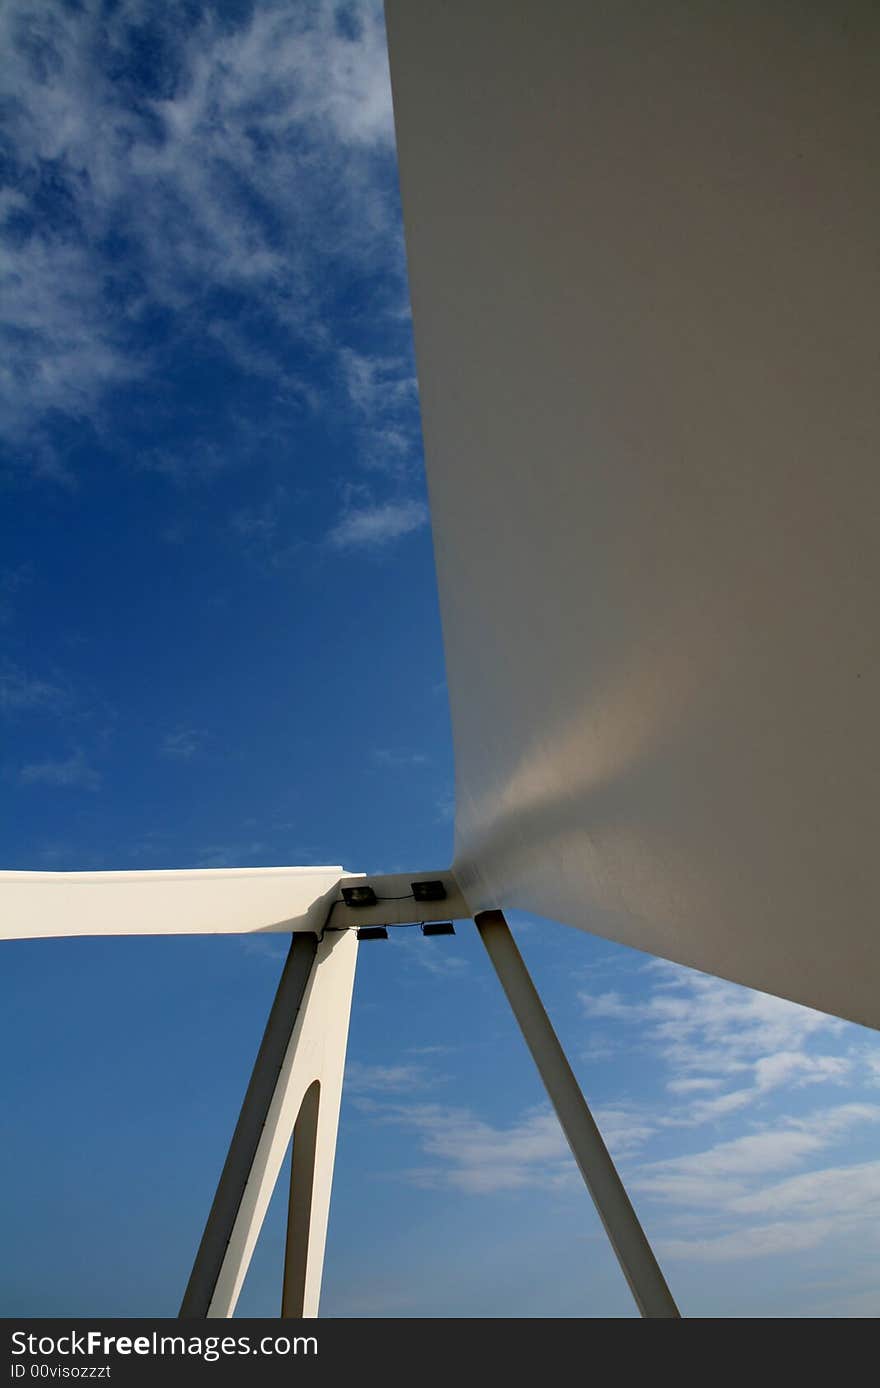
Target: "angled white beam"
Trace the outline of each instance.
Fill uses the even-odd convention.
[[[0,939],[109,935],[147,935],[321,931],[338,882],[346,873],[340,866],[294,867],[87,872],[0,872]]]
[[[650,1318],[677,1318],[679,1312],[648,1241],[501,911],[493,910],[476,915],[476,925],[533,1058],[641,1315]]]
[[[295,936],[182,1305],[181,1318],[230,1317],[234,1310],[304,1098],[317,1081],[321,1097],[311,1161],[312,1183],[301,1260],[300,1299],[302,1317],[317,1316],[357,948],[355,931],[327,931],[321,940],[307,934]]]
[[[292,932],[321,932],[326,922],[335,927],[470,918],[471,911],[449,869],[369,876],[346,873],[342,866],[290,867],[88,872],[40,872],[0,871],[0,939],[98,935]],[[342,901],[342,887],[368,884],[373,888],[378,901],[374,907],[351,909]],[[441,881],[446,895],[440,902],[415,902],[412,882]]]
[[[212,1302],[238,1218],[243,1196],[248,1183],[291,1039],[313,969],[318,946],[318,937],[312,933],[294,936],[276,993],[258,1053],[184,1297],[180,1314],[185,1317],[205,1317]]]

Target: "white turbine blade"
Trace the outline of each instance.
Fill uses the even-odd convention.
[[[456,876],[472,908],[517,906],[863,1023],[880,1026],[878,898],[880,687],[880,383],[877,368],[880,125],[880,9],[840,0],[827,23],[812,6],[611,3],[387,0],[386,8],[419,382],[456,754]]]
[[[0,939],[103,935],[149,935],[321,931],[339,879],[350,876],[342,867],[314,867],[98,872],[0,872]]]

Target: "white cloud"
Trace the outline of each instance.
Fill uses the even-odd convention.
[[[433,1104],[374,1105],[373,1112],[377,1119],[415,1132],[427,1162],[404,1173],[412,1183],[423,1186],[446,1186],[471,1194],[485,1195],[532,1187],[554,1190],[576,1188],[581,1179],[555,1113],[547,1105],[528,1110],[509,1125],[493,1125],[466,1109]],[[610,1147],[619,1155],[637,1150],[648,1138],[653,1129],[622,1107],[601,1109],[597,1116]]]
[[[470,964],[457,950],[457,940],[449,937],[423,937],[418,929],[414,927],[393,932],[394,947],[402,952],[409,965],[440,978],[463,977],[470,972]]]
[[[407,770],[427,765],[430,759],[423,753],[403,749],[385,748],[375,748],[371,754],[373,762],[378,766],[391,769]]]
[[[607,1103],[596,1108],[594,1116],[606,1144],[616,1159],[624,1158],[641,1149],[657,1130],[656,1124],[644,1110],[632,1104],[621,1103],[615,1104]]]
[[[469,963],[459,955],[447,952],[448,940],[444,936],[427,940],[426,946],[413,953],[413,962],[426,972],[441,978],[461,977],[469,972]]]
[[[348,398],[361,417],[360,460],[365,466],[401,479],[410,475],[420,436],[417,384],[410,357],[371,356],[345,348],[339,355]]]
[[[875,1258],[880,1249],[880,1162],[867,1162],[806,1172],[762,1187],[758,1191],[738,1193],[729,1187],[704,1192],[701,1198],[712,1209],[705,1212],[703,1233],[689,1237],[663,1238],[658,1249],[664,1257],[701,1262],[729,1262],[795,1253],[837,1244],[848,1263],[854,1248],[870,1251]],[[717,1226],[736,1222],[736,1228]],[[841,1314],[859,1314],[842,1308]],[[876,1307],[876,1286],[871,1293]]]
[[[169,733],[163,738],[160,748],[161,755],[169,759],[189,760],[203,749],[207,738],[207,730],[199,728],[184,728]]]
[[[425,503],[412,501],[390,502],[348,510],[329,532],[328,541],[334,548],[343,549],[379,546],[423,528],[428,522],[428,512]]]
[[[863,1100],[857,1085],[874,1053],[857,1032],[819,1014],[666,966],[639,972],[649,991],[630,1000],[610,992],[587,1000],[588,1011],[613,1027],[620,1022],[631,1052],[635,1030],[639,1072],[645,1051],[672,1071],[665,1098],[607,1098],[593,1108],[599,1128],[647,1220],[661,1261],[724,1264],[788,1256],[828,1247],[880,1249],[880,1161],[854,1160],[847,1166],[847,1155],[879,1129],[880,1103]],[[392,1102],[378,1090],[367,1111],[375,1121],[393,1124],[415,1135],[422,1157],[401,1173],[411,1183],[484,1196],[530,1189],[576,1192],[581,1181],[554,1113],[544,1105],[507,1122],[490,1123],[468,1109],[422,1102]],[[804,1096],[822,1085],[845,1083],[851,1099],[804,1108]],[[726,1133],[722,1139],[695,1141],[694,1132],[707,1124]],[[605,1034],[600,1029],[590,1037],[600,1057]],[[636,1071],[628,1066],[626,1072],[628,1091]]]
[[[686,1112],[670,1116],[670,1121],[698,1125],[713,1121],[748,1107],[754,1098],[754,1091],[749,1088],[732,1091],[707,1099],[693,1101]]]
[[[48,711],[59,710],[67,701],[66,693],[59,686],[41,678],[28,675],[17,666],[7,666],[0,674],[0,712],[8,714],[16,714],[43,710]]]
[[[747,1214],[823,1215],[832,1209],[838,1222],[846,1213],[857,1219],[880,1219],[880,1161],[834,1167],[804,1173],[737,1198],[732,1207]]]
[[[880,1123],[880,1106],[852,1103],[814,1112],[807,1121],[790,1119],[781,1125],[716,1144],[710,1148],[643,1167],[642,1185],[650,1184],[650,1172],[705,1176],[752,1176],[791,1168],[809,1156],[825,1149],[860,1123]]]
[[[819,1083],[827,1081],[840,1081],[848,1075],[852,1067],[849,1059],[840,1056],[808,1054],[802,1051],[781,1051],[759,1058],[755,1064],[755,1086],[760,1091],[766,1091],[786,1083]]]
[[[803,1042],[820,1031],[836,1031],[841,1024],[828,1016],[769,995],[671,965],[651,970],[656,989],[648,999],[628,1002],[612,991],[595,996],[583,992],[581,996],[587,1013],[595,1017],[632,1020],[646,1025],[672,1064],[697,1071],[742,1070],[764,1055],[800,1050]]]
[[[823,1014],[656,960],[638,972],[646,991],[581,993],[585,1013],[602,1028],[596,1035],[619,1037],[668,1073],[664,1086],[668,1101],[661,1106],[647,1097],[634,1111],[656,1126],[653,1136],[628,1164],[627,1178],[642,1205],[653,1209],[652,1221],[660,1260],[722,1263],[789,1255],[846,1242],[862,1249],[880,1244],[879,1163],[845,1161],[856,1143],[880,1123],[880,1105],[870,1101],[877,1051],[862,1031]],[[804,1097],[809,1091],[831,1093],[845,1085],[850,1102],[825,1103],[804,1111]],[[694,1145],[692,1133],[709,1125],[724,1138]]]
[[[291,343],[332,358],[343,348],[327,327],[324,301],[333,273],[382,269],[389,277],[388,331],[393,330],[406,279],[393,176],[393,126],[381,5],[367,0],[347,16],[330,0],[306,6],[263,0],[239,23],[216,11],[124,0],[109,9],[95,2],[73,7],[56,0],[11,0],[0,9],[0,94],[13,161],[11,185],[1,202],[4,352],[0,353],[0,424],[7,436],[30,440],[34,465],[60,470],[39,448],[41,421],[54,411],[100,424],[102,403],[115,386],[150,373],[163,346],[144,325],[161,317],[173,339],[212,341],[243,369],[308,396],[309,385],[290,378]],[[384,379],[385,363],[356,353],[341,359],[343,372]],[[236,313],[215,308],[218,293],[238,299]],[[406,390],[404,367],[385,393]]]
[[[357,1094],[364,1094],[408,1092],[426,1087],[437,1083],[437,1077],[427,1075],[423,1066],[417,1063],[408,1063],[393,1065],[370,1065],[351,1059],[346,1066],[345,1083],[348,1090]]]
[[[38,784],[66,788],[80,788],[92,791],[97,790],[101,783],[101,776],[89,763],[80,748],[65,759],[48,760],[23,766],[19,773],[19,780],[25,784]]]
[[[662,1258],[710,1262],[726,1262],[767,1257],[773,1255],[789,1254],[814,1248],[834,1232],[835,1224],[832,1218],[800,1224],[790,1221],[774,1222],[766,1225],[743,1228],[709,1238],[679,1239],[666,1238],[660,1241],[658,1251]]]
[[[446,1185],[473,1194],[486,1194],[532,1186],[557,1187],[567,1184],[577,1177],[573,1161],[555,1115],[544,1108],[532,1110],[507,1128],[496,1128],[467,1110],[422,1104],[388,1109],[385,1119],[417,1132],[423,1152],[434,1164],[407,1172],[410,1180],[419,1185]]]
[[[15,614],[15,597],[19,591],[32,582],[34,577],[34,566],[29,560],[17,566],[0,572],[0,624],[6,625],[13,621]]]
[[[206,846],[196,856],[195,866],[200,868],[225,867],[236,867],[254,860],[264,859],[267,851],[267,844],[260,839],[250,841],[240,841]]]
[[[686,1238],[664,1238],[662,1248],[665,1256],[710,1261],[728,1261],[810,1248],[855,1228],[880,1240],[880,1162],[818,1168],[768,1183],[767,1177],[798,1168],[852,1135],[859,1126],[880,1124],[880,1105],[850,1103],[818,1110],[801,1119],[788,1118],[766,1128],[687,1155],[643,1164],[633,1184],[641,1193],[685,1213],[687,1222],[700,1225],[700,1234]],[[773,1216],[768,1224],[754,1217]]]
[[[853,1071],[850,1057],[816,1050],[843,1035],[844,1024],[831,1017],[780,999],[659,961],[651,964],[645,972],[652,985],[648,996],[630,1000],[613,991],[596,994],[581,992],[580,999],[587,1015],[598,1020],[635,1025],[655,1055],[670,1068],[666,1091],[680,1099],[680,1106],[667,1111],[667,1123],[696,1125],[721,1119],[749,1107],[778,1089],[843,1082]]]
[[[376,414],[378,405],[389,401],[393,404],[410,401],[415,397],[417,388],[415,379],[406,362],[398,358],[371,357],[360,354],[351,349],[343,349],[340,356],[349,396],[352,402],[364,415],[371,417]],[[400,449],[407,441],[389,428],[384,434],[390,447]]]
[[[680,1078],[667,1081],[666,1088],[670,1093],[684,1094],[710,1091],[718,1087],[722,1082],[720,1077],[698,1077],[694,1078]]]
[[[860,1058],[868,1070],[871,1082],[876,1085],[880,1085],[880,1048],[874,1047],[873,1048],[865,1047],[862,1051]]]

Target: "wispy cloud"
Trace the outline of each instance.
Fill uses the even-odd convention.
[[[685,1237],[663,1239],[665,1256],[720,1262],[792,1252],[814,1247],[830,1238],[845,1238],[857,1229],[862,1236],[867,1230],[880,1243],[880,1162],[820,1167],[768,1183],[767,1177],[801,1167],[849,1137],[856,1127],[880,1124],[880,1106],[852,1103],[815,1111],[803,1120],[787,1119],[761,1130],[688,1155],[645,1165],[634,1183],[641,1192],[687,1212],[687,1223],[699,1225],[699,1232]]]
[[[346,1066],[345,1083],[350,1092],[360,1095],[370,1095],[407,1092],[411,1092],[438,1084],[438,1077],[427,1072],[424,1066],[418,1063],[401,1063],[393,1065],[370,1065],[351,1059]]]
[[[880,1125],[880,1105],[860,1097],[871,1094],[871,1071],[878,1052],[843,1022],[805,1008],[658,961],[640,969],[640,991],[580,994],[587,1016],[618,1040],[637,1031],[636,1046],[667,1070],[667,1104],[646,1099],[638,1107],[656,1133],[628,1174],[639,1200],[653,1203],[662,1233],[658,1247],[663,1258],[702,1262],[723,1262],[796,1253],[850,1235],[880,1243],[880,1164],[859,1161],[847,1166],[835,1149],[851,1150],[859,1133]],[[848,1102],[827,1102],[844,1083],[853,1099]],[[694,1132],[708,1127],[716,1139],[694,1145]],[[826,1101],[805,1111],[804,1101],[813,1093],[823,1093]],[[657,1155],[660,1146],[679,1146],[676,1155]]]
[[[207,730],[202,728],[183,728],[166,734],[160,745],[160,752],[163,757],[179,760],[190,760],[203,750],[208,736]]]
[[[408,964],[414,968],[441,978],[463,978],[470,973],[470,964],[456,949],[457,937],[423,937],[417,929],[396,932],[395,947],[403,951]]]
[[[283,937],[270,934],[253,933],[238,935],[233,937],[237,946],[243,953],[252,955],[264,959],[280,960],[285,959],[289,950],[289,945]]]
[[[787,1119],[756,1132],[715,1144],[709,1148],[654,1164],[643,1170],[684,1176],[741,1178],[790,1169],[814,1154],[825,1150],[859,1124],[880,1122],[880,1105],[852,1103],[813,1111],[807,1119]],[[642,1179],[643,1186],[649,1177]]]
[[[449,942],[443,937],[427,940],[426,947],[413,954],[413,961],[420,969],[437,977],[449,979],[456,977],[461,978],[471,970],[468,961],[457,954],[449,953],[443,946]]]
[[[587,1038],[593,1083],[603,1097],[593,1110],[603,1136],[636,1199],[663,1262],[722,1264],[789,1256],[815,1249],[880,1248],[880,1163],[858,1151],[880,1128],[880,1104],[876,1100],[877,1052],[860,1030],[805,1009],[669,965],[630,968],[630,990],[583,995],[580,1000],[593,1024]],[[530,1189],[577,1193],[581,1181],[554,1113],[545,1104],[507,1120],[488,1121],[470,1108],[426,1101],[405,1061],[383,1091],[381,1071],[374,1089],[356,1100],[364,1117],[412,1135],[419,1155],[398,1174],[411,1184],[488,1197]],[[608,1081],[626,1050],[635,1055],[625,1094],[608,1093]],[[629,1092],[644,1071],[652,1088]],[[413,960],[426,954],[416,939],[409,950]],[[618,1058],[614,1068],[601,1069],[608,1053]]]
[[[853,1060],[848,1056],[816,1048],[824,1038],[826,1046],[841,1034],[842,1023],[828,1015],[669,964],[653,963],[645,972],[652,988],[647,997],[626,998],[615,992],[579,994],[587,1016],[611,1023],[635,1023],[653,1051],[670,1069],[666,1090],[681,1101],[681,1108],[670,1112],[669,1121],[700,1124],[743,1110],[778,1089],[842,1082],[851,1074]]]
[[[485,1195],[532,1187],[554,1190],[577,1188],[580,1177],[555,1114],[545,1105],[530,1109],[509,1125],[493,1125],[466,1108],[419,1102],[413,1103],[375,1103],[370,1110],[376,1120],[415,1132],[426,1162],[405,1172],[405,1178],[415,1185],[430,1187],[450,1187],[471,1194]],[[617,1155],[638,1150],[654,1129],[624,1107],[601,1110],[599,1114],[607,1140]]]
[[[150,376],[166,353],[197,338],[250,375],[271,379],[280,391],[307,402],[310,385],[291,376],[292,344],[337,364],[352,401],[383,393],[387,452],[406,451],[408,422],[400,416],[407,375],[406,352],[380,359],[335,339],[324,299],[357,267],[385,271],[388,333],[393,333],[406,283],[394,178],[393,129],[382,8],[370,0],[347,12],[329,0],[301,6],[266,0],[236,18],[222,8],[166,6],[138,0],[71,6],[56,0],[11,0],[0,9],[0,91],[12,159],[2,204],[4,353],[0,354],[0,422],[6,437],[29,441],[32,464],[60,474],[61,465],[43,452],[42,423],[58,413],[102,427],[102,408],[116,387]]]
[[[428,764],[430,759],[425,753],[397,748],[375,748],[371,754],[371,759],[376,766],[398,770],[405,770],[420,767]]]
[[[16,608],[16,595],[24,588],[34,580],[34,567],[31,562],[27,561],[19,565],[0,571],[0,624],[7,625],[13,621]]]
[[[472,1194],[487,1194],[533,1186],[556,1188],[568,1185],[576,1175],[573,1161],[554,1114],[544,1108],[530,1110],[509,1127],[497,1127],[475,1116],[472,1111],[431,1104],[387,1106],[382,1113],[382,1120],[414,1131],[429,1162],[405,1173],[408,1180],[420,1186],[448,1186]]]
[[[390,398],[393,403],[414,398],[416,391],[416,382],[406,362],[398,358],[371,357],[347,348],[341,352],[341,361],[351,402],[367,417],[374,418],[379,404],[387,404]]]
[[[596,1017],[623,1018],[646,1023],[671,1060],[702,1069],[711,1068],[728,1058],[736,1068],[752,1055],[798,1048],[795,1044],[821,1031],[838,1029],[840,1024],[825,1015],[783,1000],[672,965],[656,963],[648,967],[653,990],[648,998],[629,1001],[612,992],[595,996],[585,992],[580,996],[588,1013]]]
[[[66,691],[57,684],[40,677],[30,675],[17,666],[7,665],[0,673],[0,713],[15,714],[39,711],[58,711],[67,704],[68,698]]]
[[[215,868],[234,867],[253,864],[263,858],[267,851],[267,844],[261,840],[241,841],[210,845],[202,848],[195,856],[195,866],[199,868]]]
[[[413,459],[420,445],[420,427],[417,384],[411,358],[371,355],[346,348],[340,354],[341,367],[349,399],[361,419],[360,462],[369,468],[403,479],[411,472]]]
[[[49,760],[28,764],[22,767],[19,773],[19,779],[24,784],[39,784],[62,788],[74,788],[97,791],[101,784],[101,774],[91,766],[82,750],[78,749],[65,759]]]
[[[422,501],[404,500],[348,509],[330,531],[327,538],[331,546],[338,549],[360,549],[382,545],[423,528],[428,522],[428,508]]]
[[[285,498],[284,489],[276,489],[275,493],[264,501],[256,504],[240,508],[231,516],[231,528],[247,545],[253,546],[263,552],[275,547],[281,522],[281,513]]]

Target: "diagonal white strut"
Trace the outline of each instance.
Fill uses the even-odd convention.
[[[316,1317],[318,1310],[357,947],[354,931],[327,931],[321,940],[311,933],[294,937],[180,1311],[181,1318],[222,1318],[233,1314],[292,1133],[301,1149],[293,1164],[293,1175],[307,1185],[307,1199],[292,1191],[292,1209],[299,1212],[295,1258],[296,1276],[285,1277],[285,1316]]]
[[[474,920],[537,1067],[577,1163],[642,1316],[653,1318],[674,1318],[680,1315],[649,1243],[589,1109],[501,911],[496,910],[479,913]]]

